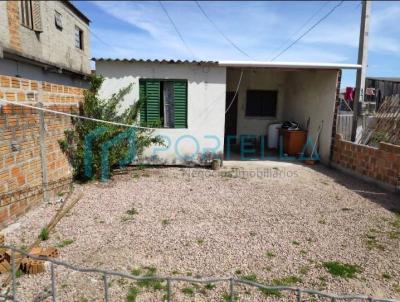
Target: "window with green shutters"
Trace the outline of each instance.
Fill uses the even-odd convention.
[[[147,79],[141,79],[139,82],[139,91],[140,99],[143,100],[143,105],[140,113],[141,125],[143,126],[171,128],[187,128],[187,80],[169,80]]]

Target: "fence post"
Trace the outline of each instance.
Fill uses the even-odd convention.
[[[15,252],[13,248],[11,251],[11,256],[12,274],[12,297],[13,301],[17,301],[16,298],[16,271],[15,256]]]
[[[42,110],[38,110],[39,118],[39,133],[40,151],[41,163],[42,177],[43,197],[45,202],[49,202],[48,189],[48,181],[47,160],[46,143],[45,138],[46,140],[46,135],[45,118],[44,113]],[[38,93],[39,100],[38,107],[43,108],[43,104],[41,101],[40,102],[42,93],[41,94],[42,89],[41,82],[39,85],[39,95]]]
[[[107,274],[105,274],[103,275],[104,287],[104,298],[105,302],[108,302],[109,300],[108,284],[108,281]]]
[[[53,262],[49,262],[52,264],[50,264],[51,268],[51,280],[52,296],[52,301],[55,302],[56,302],[56,293],[55,276],[54,266]]]
[[[168,277],[167,282],[167,302],[170,302],[171,300],[171,281]]]
[[[230,290],[230,302],[234,302],[235,301],[234,296],[234,280],[232,277],[229,282]]]

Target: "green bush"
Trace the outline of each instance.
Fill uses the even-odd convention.
[[[78,180],[89,180],[85,175],[85,138],[90,133],[97,129],[101,128],[105,129],[94,139],[92,146],[92,153],[93,155],[91,164],[92,170],[92,178],[100,178],[102,165],[101,150],[101,145],[110,140],[130,128],[121,126],[104,123],[76,118],[72,118],[73,129],[65,131],[65,139],[58,142],[62,150],[67,156],[74,169],[74,178]],[[93,76],[90,82],[90,86],[85,92],[84,101],[80,106],[78,115],[82,116],[125,124],[134,125],[138,124],[138,117],[144,100],[142,99],[123,111],[121,111],[121,102],[130,91],[133,85],[129,85],[115,93],[109,99],[101,99],[98,94],[104,79],[103,77],[97,76]],[[136,155],[140,155],[145,147],[155,144],[163,144],[161,137],[152,135],[152,130],[142,129],[135,129],[135,139]],[[109,154],[108,165],[108,172],[110,172],[115,168],[119,167],[119,162],[128,156],[128,141],[125,139],[111,147]]]

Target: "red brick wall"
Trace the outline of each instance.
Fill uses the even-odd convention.
[[[44,195],[42,161],[40,147],[40,123],[38,110],[8,104],[1,107],[0,116],[0,225],[4,226],[26,211],[32,206],[42,201]],[[25,79],[6,76],[0,76],[0,99],[4,99],[33,105],[41,102],[45,108],[67,112],[77,109],[78,105],[83,99],[83,89]],[[44,116],[45,124],[45,137],[44,135],[48,180],[50,195],[62,189],[71,182],[72,170],[66,158],[59,147],[58,140],[64,138],[64,131],[72,126],[70,118],[46,112]]]
[[[400,146],[381,142],[379,148],[372,147],[358,144],[343,140],[342,135],[336,135],[333,157],[333,163],[350,170],[352,170],[362,175],[373,178],[398,190],[400,189]]]
[[[18,1],[7,1],[7,11],[8,27],[9,31],[10,47],[18,51],[21,51],[21,44],[19,32],[20,22],[19,12],[19,8],[20,2]]]

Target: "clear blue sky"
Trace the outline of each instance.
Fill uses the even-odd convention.
[[[93,57],[169,59],[193,59],[192,54],[183,44],[165,13],[158,2],[124,2],[100,1],[96,2],[74,1],[75,5],[92,20],[91,29],[93,33],[91,39]],[[226,36],[254,59],[259,60],[269,60],[299,36],[340,2],[338,1],[268,2],[256,2],[201,2],[201,6]],[[324,62],[356,63],[361,6],[359,1],[345,1],[340,7],[295,45],[276,60],[279,61],[301,61]],[[212,60],[245,60],[249,59],[229,44],[202,14],[194,2],[171,2],[165,1],[164,5],[187,44],[197,59]],[[368,76],[400,76],[400,2],[383,2],[375,1],[372,6],[370,33]],[[342,87],[355,84],[355,71],[346,71],[342,80]]]

